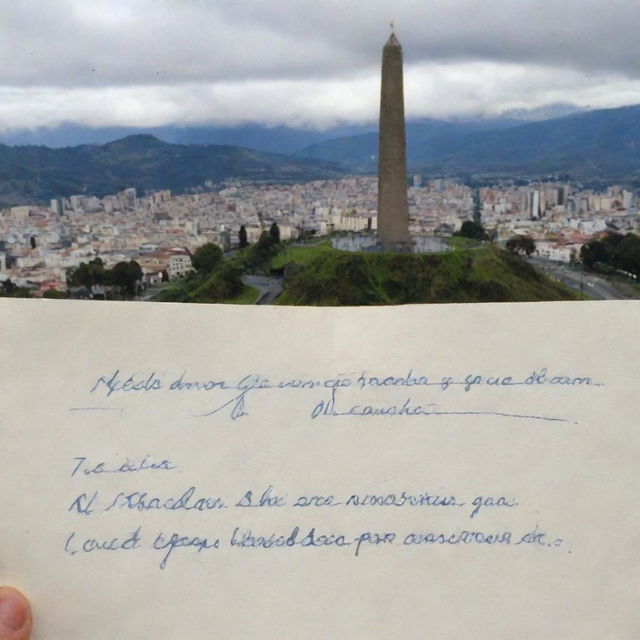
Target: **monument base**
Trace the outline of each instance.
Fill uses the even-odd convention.
[[[379,253],[390,253],[407,254],[416,253],[420,254],[429,253],[440,253],[453,250],[444,238],[433,236],[415,236],[410,238],[409,242],[389,243],[383,243],[374,234],[360,233],[355,233],[347,236],[332,238],[332,248],[344,251]]]

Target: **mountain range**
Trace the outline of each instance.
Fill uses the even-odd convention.
[[[102,127],[94,128],[71,123],[65,123],[52,127],[39,127],[32,129],[20,129],[6,132],[0,136],[0,143],[13,146],[42,145],[54,148],[60,148],[85,144],[104,144],[133,135],[146,134],[172,144],[205,144],[244,147],[271,153],[289,154],[306,147],[330,139],[375,131],[377,125],[341,125],[322,130],[284,126],[270,126],[258,123],[246,123],[235,126],[217,126],[213,125],[191,126],[166,126],[142,128],[126,127]]]
[[[235,128],[163,128],[161,135],[174,138],[174,144],[149,133],[130,135],[115,141],[61,148],[29,145],[23,146],[0,145],[0,205],[45,202],[50,198],[82,193],[101,196],[132,185],[141,191],[166,188],[178,192],[210,182],[217,183],[230,177],[277,182],[287,182],[334,178],[350,173],[376,173],[378,133],[365,126],[343,127],[322,132],[289,127],[271,128],[261,125],[245,125]],[[409,121],[407,125],[409,171],[427,176],[525,177],[532,178],[556,175],[585,182],[616,181],[635,187],[640,187],[640,105],[623,108],[583,112],[537,122],[506,119],[454,122],[426,119]],[[76,134],[108,137],[129,131],[117,129],[91,130],[79,128]]]
[[[467,175],[471,174],[537,177],[552,174],[561,174],[573,179],[586,181],[618,180],[640,185],[640,105],[621,108],[584,112],[538,122],[523,123],[486,130],[474,129],[468,125],[436,122],[407,123],[408,162],[412,172],[436,175]],[[345,164],[353,171],[374,172],[377,160],[377,133],[361,135],[321,142],[295,153],[300,157],[311,157]]]
[[[0,143],[13,146],[40,145],[57,148],[87,144],[102,144],[136,134],[149,134],[172,144],[208,144],[238,146],[269,152],[289,154],[324,141],[367,133],[377,132],[377,123],[361,124],[338,124],[320,129],[307,127],[277,126],[252,122],[247,122],[232,126],[208,125],[161,126],[144,128],[122,127],[92,127],[66,122],[59,125],[17,129],[0,132]],[[559,103],[537,109],[512,111],[501,117],[469,120],[458,122],[466,128],[476,130],[498,129],[534,121],[544,120],[576,112],[576,106]],[[439,123],[443,125],[451,123],[426,119],[412,119],[410,123]]]
[[[7,206],[26,203],[47,203],[50,198],[81,194],[101,196],[115,193],[127,187],[136,187],[139,191],[169,189],[178,193],[202,185],[206,182],[218,183],[229,178],[276,182],[299,182],[317,179],[331,179],[344,175],[344,168],[319,159],[299,159],[284,155],[265,153],[245,148],[217,145],[179,145],[166,143],[148,134],[128,136],[128,137],[101,145],[83,145],[58,149],[41,146],[14,146],[0,145],[0,204]]]

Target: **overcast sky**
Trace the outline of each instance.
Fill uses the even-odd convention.
[[[640,103],[640,0],[361,0],[0,0],[0,130],[73,122],[91,126],[159,126],[167,124],[236,124],[247,121],[323,128],[334,124],[371,122],[377,119],[381,47],[389,36],[391,19],[404,50],[406,115],[451,118],[491,116],[565,102],[583,108],[605,108]]]

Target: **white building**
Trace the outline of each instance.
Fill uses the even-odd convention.
[[[170,279],[182,277],[192,269],[192,264],[191,257],[185,250],[184,252],[174,253],[170,256],[167,271]]]

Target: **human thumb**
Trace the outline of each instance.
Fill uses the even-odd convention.
[[[30,607],[26,598],[18,591],[10,587],[0,587],[0,640],[29,640],[31,634],[32,622],[32,617]]]

